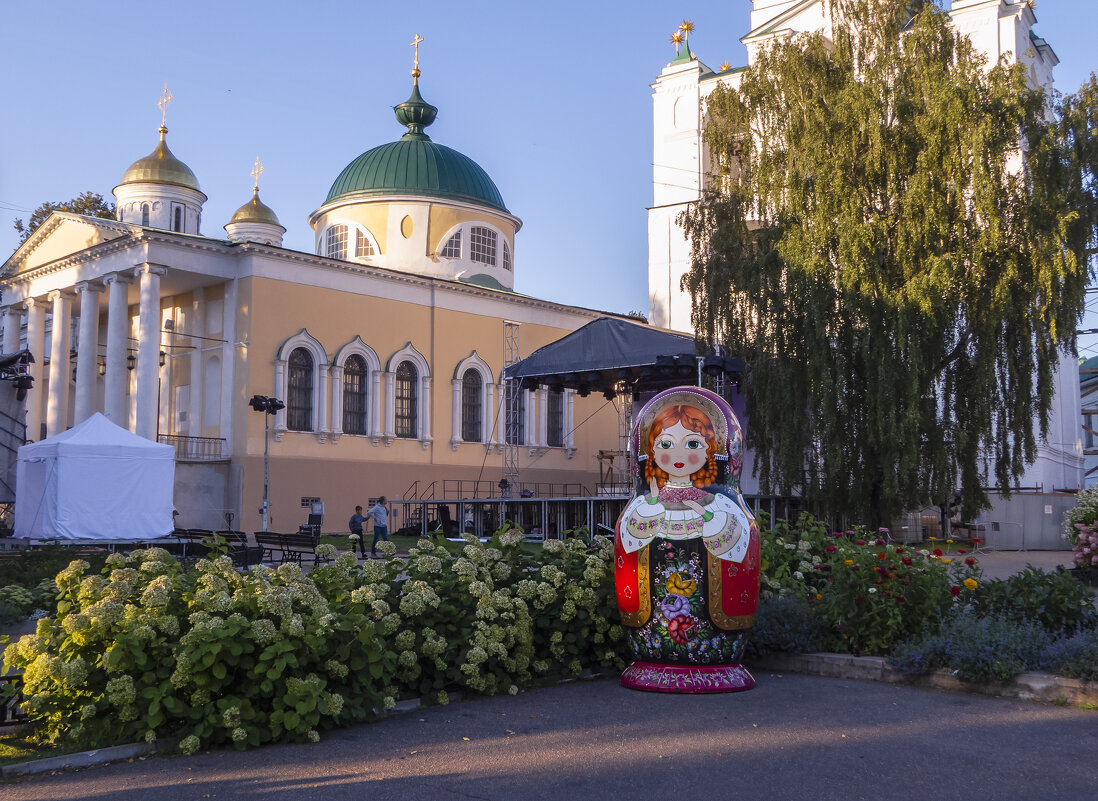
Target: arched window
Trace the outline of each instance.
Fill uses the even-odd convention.
[[[416,438],[418,434],[418,390],[419,376],[415,365],[408,361],[402,361],[397,368],[395,376],[395,436],[402,438]]]
[[[547,446],[552,447],[564,447],[564,391],[558,392],[550,390],[548,394],[547,409]]]
[[[150,222],[150,208],[148,204],[142,204],[141,211],[141,224],[144,226],[149,226]]]
[[[474,369],[467,369],[463,375],[462,384],[462,416],[461,421],[462,439],[466,442],[481,442],[483,438],[482,413],[482,378],[479,371]]]
[[[348,240],[348,229],[346,225],[340,224],[329,226],[326,235],[326,255],[331,258],[346,260],[347,256]]]
[[[502,265],[505,270],[512,270],[512,260],[510,248],[507,242],[504,240],[502,252],[503,250]]]
[[[443,258],[461,258],[461,231],[459,230],[449,238],[441,251],[440,256]]]
[[[288,389],[286,405],[286,426],[289,431],[307,431],[311,429],[313,396],[313,356],[304,348],[296,348],[291,352],[288,362]]]
[[[361,259],[374,256],[375,251],[369,238],[363,230],[356,230],[356,248],[355,252],[356,258]]]
[[[173,230],[180,233],[183,229],[182,216],[183,218],[183,211],[182,207],[177,206],[174,210]]]
[[[474,226],[470,230],[470,260],[494,266],[497,262],[497,235],[495,231],[485,227]]]
[[[365,361],[359,354],[348,357],[344,365],[343,402],[343,433],[363,435],[367,433],[368,408],[367,403],[367,366]]]

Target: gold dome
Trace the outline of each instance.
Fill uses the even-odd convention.
[[[253,196],[251,200],[239,208],[233,215],[229,224],[238,223],[259,223],[276,225],[284,231],[286,230],[280,223],[274,211],[259,199],[257,186],[253,190]]]
[[[174,156],[164,140],[168,129],[162,125],[159,130],[160,140],[155,150],[149,155],[134,162],[123,175],[120,185],[145,182],[177,185],[201,192],[196,176],[188,166]]]

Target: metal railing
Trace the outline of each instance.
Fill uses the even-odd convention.
[[[175,446],[175,457],[177,461],[218,461],[225,458],[224,453],[225,438],[195,437],[165,434],[159,434],[157,438],[159,443]]]

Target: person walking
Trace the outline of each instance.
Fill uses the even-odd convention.
[[[358,539],[358,543],[363,559],[366,555],[364,537],[364,526],[365,518],[362,513],[362,506],[355,506],[354,513],[349,520],[349,528],[352,539],[352,553],[354,550],[354,536],[357,535]]]
[[[367,517],[373,521],[374,525],[374,534],[371,549],[371,556],[376,558],[376,547],[379,540],[383,540],[388,541],[388,514],[386,506],[387,498],[384,496],[380,496],[377,501],[367,512]]]

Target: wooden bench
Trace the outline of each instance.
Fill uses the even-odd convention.
[[[316,548],[319,543],[319,533],[300,533],[255,532],[254,537],[257,545],[263,548],[263,559],[274,561],[277,552],[279,564],[290,562],[301,565],[306,557],[311,557],[314,565],[319,564],[321,557],[316,554]]]
[[[260,547],[250,545],[245,532],[225,530],[215,532],[203,529],[177,529],[172,533],[182,544],[182,555],[183,560],[204,557],[224,547],[224,553],[231,558],[237,566],[248,567],[261,561],[263,552]]]

